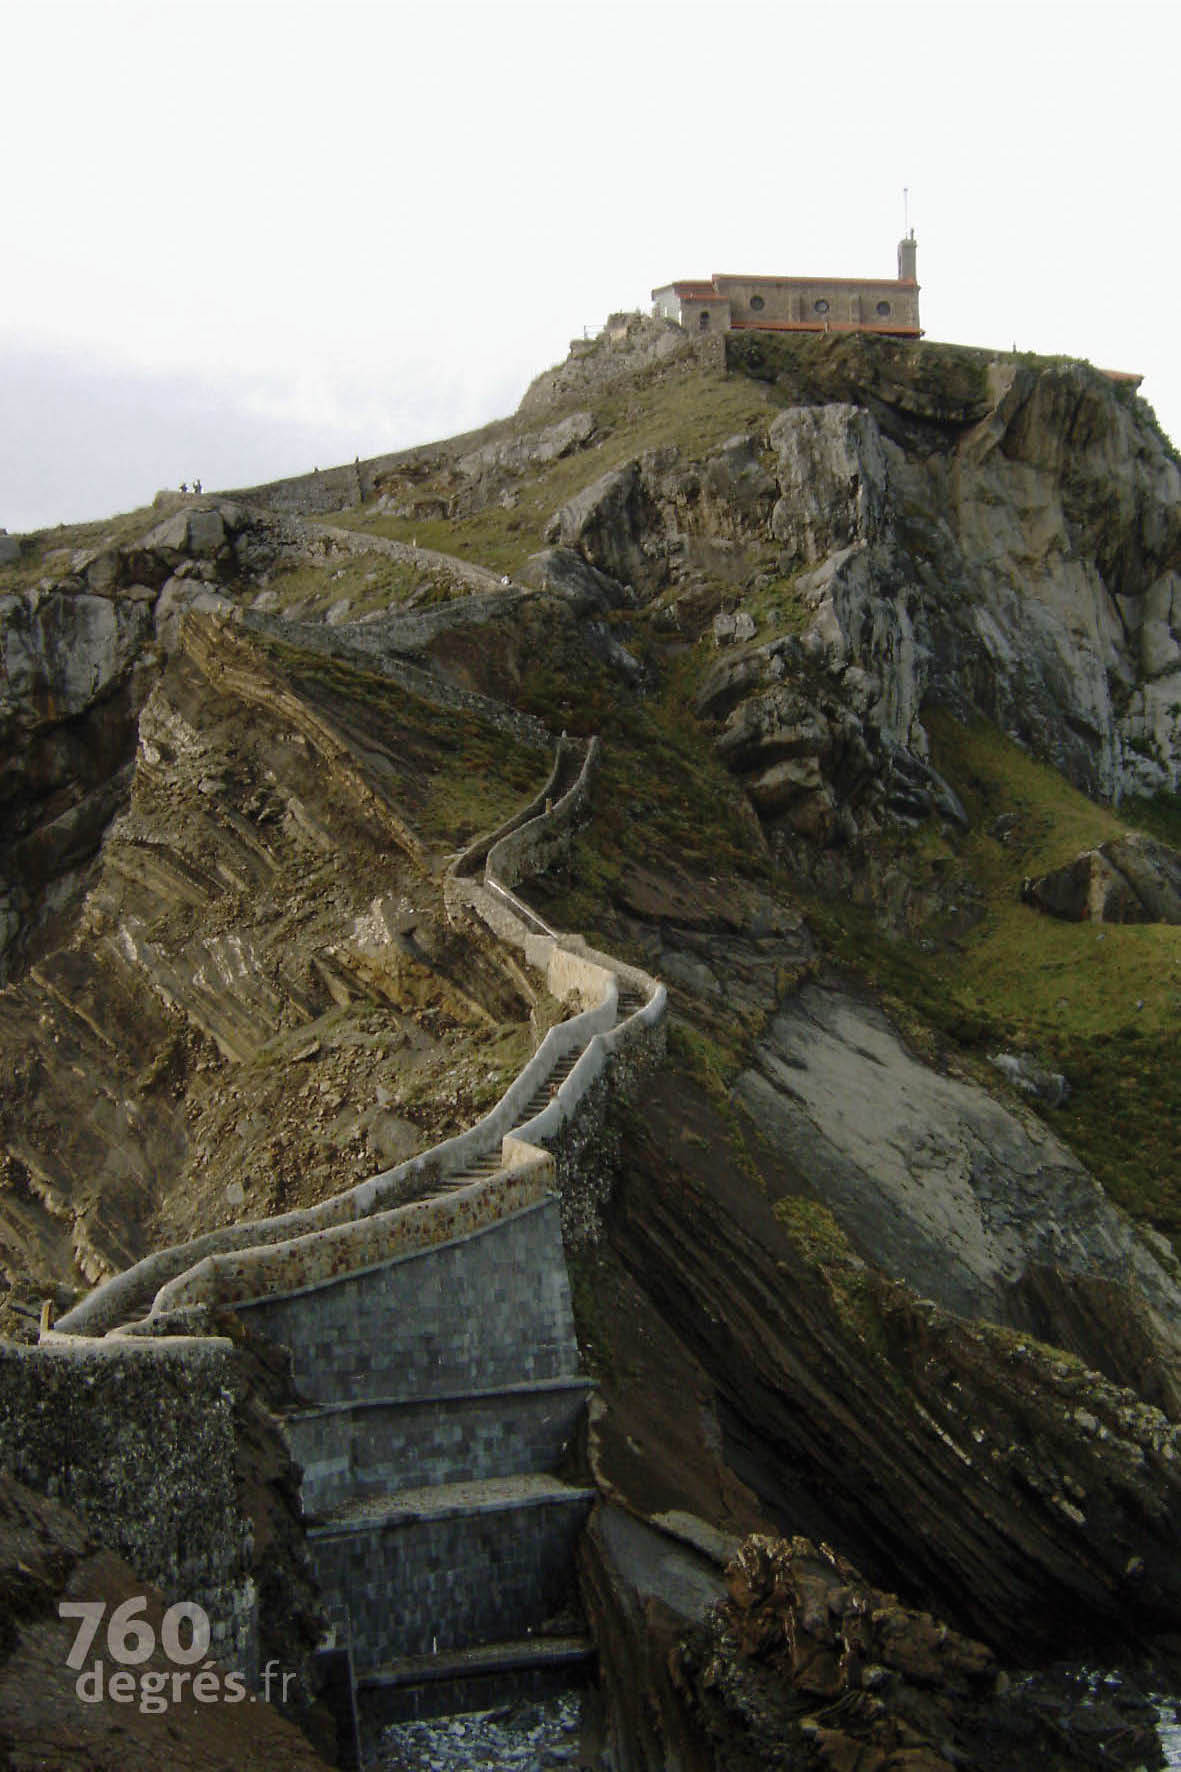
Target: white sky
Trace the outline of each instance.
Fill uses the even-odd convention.
[[[250,483],[450,434],[512,411],[530,379],[615,308],[647,306],[652,285],[714,271],[892,276],[908,185],[928,337],[1073,355],[1146,374],[1142,392],[1181,442],[1177,102],[1181,7],[1161,4],[687,4],[664,0],[384,4],[122,0],[0,0],[0,523],[11,531],[127,510],[198,474],[208,488]]]

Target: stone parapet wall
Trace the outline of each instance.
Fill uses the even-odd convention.
[[[162,1314],[196,1305],[219,1306],[244,1303],[263,1295],[292,1295],[328,1284],[338,1278],[470,1234],[503,1217],[537,1203],[553,1183],[553,1166],[547,1152],[524,1150],[507,1171],[448,1195],[413,1203],[268,1246],[212,1255],[159,1290],[152,1314]]]
[[[492,831],[478,836],[456,859],[449,870],[452,879],[468,879],[483,871],[489,853],[505,837],[544,812],[554,800],[556,786],[568,764],[573,747],[570,740],[563,736],[558,743],[549,777],[534,798]]]
[[[518,824],[489,848],[485,868],[485,883],[496,883],[510,892],[523,878],[544,871],[558,856],[567,856],[575,821],[586,805],[600,752],[600,742],[597,737],[590,740],[581,769],[572,786],[551,807],[547,806],[540,814]]]

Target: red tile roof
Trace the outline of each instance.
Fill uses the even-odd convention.
[[[851,288],[913,289],[918,287],[916,280],[859,278],[817,277],[781,277],[714,273],[711,284],[716,287],[724,283],[758,284],[779,286],[788,285],[810,285],[823,284],[831,286]]]

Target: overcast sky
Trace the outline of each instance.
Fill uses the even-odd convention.
[[[1145,373],[1143,392],[1174,439],[1181,441],[1177,105],[1181,9],[1175,4],[752,5],[552,0],[547,5],[350,3],[0,0],[4,76],[0,92],[0,525],[13,530],[109,515],[199,474],[207,488],[242,485],[450,434],[512,411],[529,380],[614,309],[648,305],[652,285],[713,272],[893,276],[907,186],[928,337],[1073,355]]]

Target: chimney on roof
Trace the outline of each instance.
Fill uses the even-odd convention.
[[[917,245],[913,229],[898,243],[898,279],[902,281],[917,282]]]

